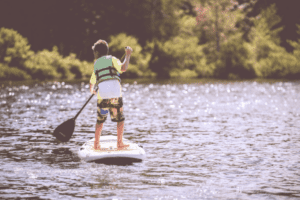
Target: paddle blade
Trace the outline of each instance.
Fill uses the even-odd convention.
[[[66,121],[61,124],[54,130],[53,134],[58,140],[62,142],[66,142],[69,141],[74,131],[75,125],[75,120],[73,118]]]

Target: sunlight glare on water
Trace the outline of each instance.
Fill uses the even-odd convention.
[[[58,143],[50,133],[62,122],[74,117],[89,97],[89,85],[83,82],[75,83],[53,82],[13,86],[8,85],[0,87],[0,164],[0,190],[2,198],[80,199],[84,197],[94,199],[239,199],[300,199],[300,145],[299,141],[300,125],[300,84],[296,81],[292,82],[220,81],[215,80],[189,83],[153,82],[132,84],[127,82],[122,84],[125,120],[124,138],[142,145],[148,155],[142,162],[125,165],[109,165],[82,161],[76,153],[84,142],[94,137],[96,118],[96,96],[91,100],[77,119],[75,131],[70,141],[66,143]],[[108,118],[104,125],[102,135],[116,135],[116,124]]]

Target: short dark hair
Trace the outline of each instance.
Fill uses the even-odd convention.
[[[98,52],[99,56],[102,56],[108,54],[108,50],[109,50],[106,44],[104,43],[97,43],[94,47],[94,52]]]

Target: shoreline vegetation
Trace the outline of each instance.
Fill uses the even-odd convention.
[[[188,84],[186,85],[195,84],[201,85],[210,84],[230,84],[242,82],[263,83],[267,83],[271,84],[276,83],[283,84],[287,82],[299,82],[299,79],[290,80],[292,79],[267,79],[263,78],[245,79],[237,79],[233,80],[229,79],[202,78],[171,78],[167,79],[145,78],[138,78],[136,79],[122,79],[122,84],[159,84],[166,85],[171,84],[169,85],[176,84]],[[85,86],[89,83],[89,79],[81,79],[65,80],[47,80],[43,81],[37,80],[32,80],[14,81],[8,80],[4,81],[0,81],[0,89],[3,89],[11,87],[36,86],[47,85],[49,86],[58,85],[62,87],[71,84],[80,84]]]
[[[121,79],[139,79],[143,78],[154,79],[215,79],[232,80],[279,79],[300,80],[300,41],[286,41],[295,49],[290,53],[284,47],[280,46],[280,38],[278,34],[283,28],[271,29],[280,22],[280,18],[276,13],[276,8],[274,4],[261,11],[259,18],[253,20],[253,26],[245,38],[243,29],[232,26],[242,19],[244,15],[239,9],[226,13],[230,19],[220,18],[220,23],[215,25],[219,30],[215,31],[215,27],[210,27],[214,19],[215,10],[208,6],[199,6],[194,9],[201,14],[195,16],[184,14],[184,12],[173,13],[177,21],[165,21],[164,23],[178,23],[176,31],[169,36],[161,39],[154,38],[147,40],[142,46],[137,37],[123,33],[116,34],[108,37],[108,41],[110,49],[109,53],[119,58],[125,53],[124,46],[131,46],[134,51],[131,57],[130,65],[126,73],[121,75]],[[22,81],[33,80],[37,81],[88,80],[93,72],[93,61],[80,60],[75,53],[70,52],[67,56],[61,55],[58,47],[54,45],[51,50],[46,49],[35,52],[31,49],[28,39],[24,37],[16,30],[2,27],[0,31],[0,81]],[[300,25],[297,25],[298,33],[300,37]]]

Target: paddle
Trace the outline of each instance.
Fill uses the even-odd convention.
[[[94,95],[93,93],[81,109],[76,115],[75,117],[70,119],[66,121],[61,124],[54,130],[53,135],[54,136],[59,140],[62,142],[66,142],[70,140],[70,139],[73,134],[75,127],[75,122],[76,118],[77,118],[84,108]]]
[[[54,131],[52,135],[56,137],[59,141],[64,142],[65,142],[69,141],[73,134],[75,127],[75,121],[76,119],[82,111],[87,104],[92,98],[94,95],[93,93],[90,97],[80,110],[76,115],[75,117],[68,120],[59,125]],[[97,88],[99,82],[96,83],[96,88],[93,90],[97,91],[99,89]],[[126,55],[124,54],[122,58],[121,59]]]

